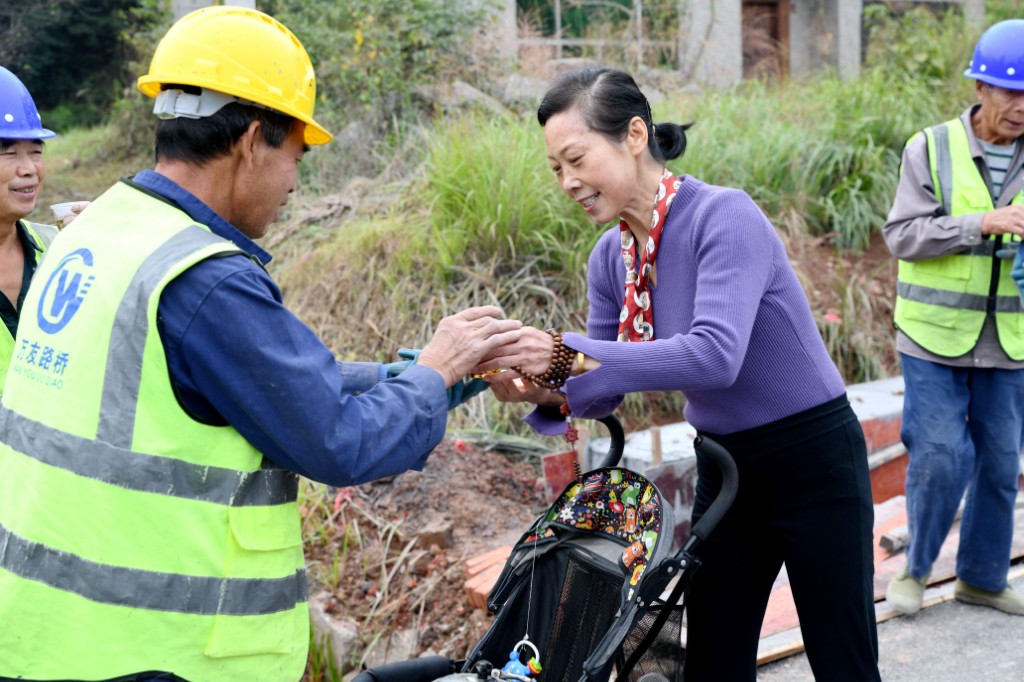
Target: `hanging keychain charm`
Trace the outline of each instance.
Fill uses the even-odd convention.
[[[577,443],[579,440],[579,433],[573,423],[572,415],[567,402],[564,402],[559,411],[566,416],[567,423],[566,427],[565,438],[568,443],[573,454],[573,469],[576,480],[582,480],[582,472],[579,460],[579,454],[577,450]]]

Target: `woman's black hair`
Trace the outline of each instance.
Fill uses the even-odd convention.
[[[630,74],[624,71],[603,67],[585,69],[564,73],[557,78],[545,94],[537,113],[539,123],[543,127],[552,116],[578,106],[584,120],[591,129],[617,142],[624,140],[628,133],[629,124],[633,117],[641,117],[648,129],[648,148],[656,161],[663,162],[681,157],[686,149],[686,132],[693,124],[653,123],[650,104]]]
[[[210,116],[198,119],[176,118],[162,120],[157,124],[155,150],[156,160],[182,161],[198,166],[229,153],[230,149],[245,132],[253,120],[260,120],[262,137],[272,148],[280,148],[297,120],[292,117],[269,109],[232,102]],[[173,85],[165,87],[178,88],[198,95],[199,89]]]

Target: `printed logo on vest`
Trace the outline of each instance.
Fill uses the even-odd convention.
[[[49,334],[57,333],[67,325],[78,310],[90,288],[95,276],[89,273],[93,263],[93,256],[89,249],[79,249],[64,257],[45,284],[37,312],[38,323],[42,331]]]

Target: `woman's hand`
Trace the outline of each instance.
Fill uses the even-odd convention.
[[[554,407],[560,407],[565,401],[564,395],[536,385],[511,371],[507,371],[494,375],[488,376],[483,379],[491,385],[491,392],[499,402],[526,402],[538,405]]]
[[[493,349],[473,371],[477,373],[484,373],[490,370],[503,369],[515,366],[530,374],[537,376],[543,374],[551,364],[554,350],[554,340],[548,333],[529,326],[522,326],[519,338],[514,342]]]

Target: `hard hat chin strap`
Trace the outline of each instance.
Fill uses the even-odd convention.
[[[251,106],[262,106],[255,103],[217,91],[206,89],[201,90],[200,94],[191,94],[179,89],[166,89],[157,94],[154,106],[154,114],[161,119],[170,119],[182,117],[193,119],[204,118],[212,115],[228,104],[236,102]]]

